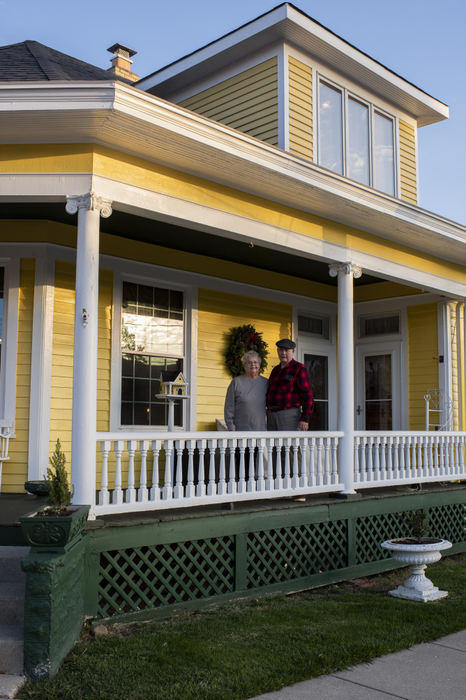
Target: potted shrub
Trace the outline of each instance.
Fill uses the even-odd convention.
[[[48,500],[49,504],[37,510],[20,517],[20,521],[23,533],[28,544],[35,547],[62,548],[73,541],[82,531],[86,523],[90,506],[71,505],[72,493],[69,487],[65,465],[66,457],[61,447],[60,440],[57,439],[55,449],[49,461],[51,466],[47,469],[48,483]]]
[[[448,596],[448,591],[440,591],[425,575],[426,566],[437,561],[441,558],[441,551],[452,547],[451,543],[444,539],[428,537],[429,519],[427,510],[419,509],[406,514],[404,521],[409,532],[408,537],[384,541],[381,546],[390,552],[392,558],[410,566],[410,576],[396,589],[389,591],[392,596],[409,600],[421,602],[427,602],[437,600]]]

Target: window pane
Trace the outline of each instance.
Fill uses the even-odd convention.
[[[367,106],[349,97],[348,105],[348,177],[364,184],[369,185],[369,110]]]
[[[394,148],[393,125],[393,120],[375,111],[374,116],[374,144],[373,148],[374,188],[391,195],[395,194],[394,179]]]
[[[320,83],[319,104],[319,164],[337,173],[343,174],[343,141],[342,118],[342,96],[341,91],[329,86],[325,83]]]
[[[391,355],[385,355],[365,356],[365,395],[366,401],[377,400],[381,399],[386,400],[391,399],[392,389]]]
[[[315,401],[314,403],[313,412],[310,423],[310,429],[318,431],[328,431],[328,401]]]

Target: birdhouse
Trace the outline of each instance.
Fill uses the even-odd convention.
[[[168,381],[163,381],[163,375],[160,376],[161,393],[166,395],[177,396],[183,396],[187,394],[187,387],[188,385],[183,375],[180,371],[174,380]]]

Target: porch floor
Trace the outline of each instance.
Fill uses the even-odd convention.
[[[244,514],[332,504],[339,498],[335,496],[323,496],[318,494],[306,496],[306,501],[298,501],[292,498],[282,498],[252,501],[240,501],[233,504],[217,504],[186,508],[177,508],[158,511],[149,511],[101,516],[93,521],[88,521],[86,529],[97,529],[115,526],[130,526],[155,522],[173,521],[208,517],[225,516],[229,513]],[[0,545],[24,545],[18,517],[45,504],[47,499],[29,495],[24,494],[0,494]],[[422,487],[401,486],[362,490],[354,497],[348,497],[359,501],[390,498],[404,494],[408,495],[420,490],[425,493],[444,492],[464,489],[464,483],[449,483],[422,484]]]

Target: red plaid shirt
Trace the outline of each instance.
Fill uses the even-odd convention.
[[[277,409],[284,409],[302,406],[302,410],[301,421],[309,422],[312,413],[313,405],[313,397],[308,370],[304,365],[293,359],[283,368],[279,365],[273,368],[269,380],[266,402],[268,408]]]

